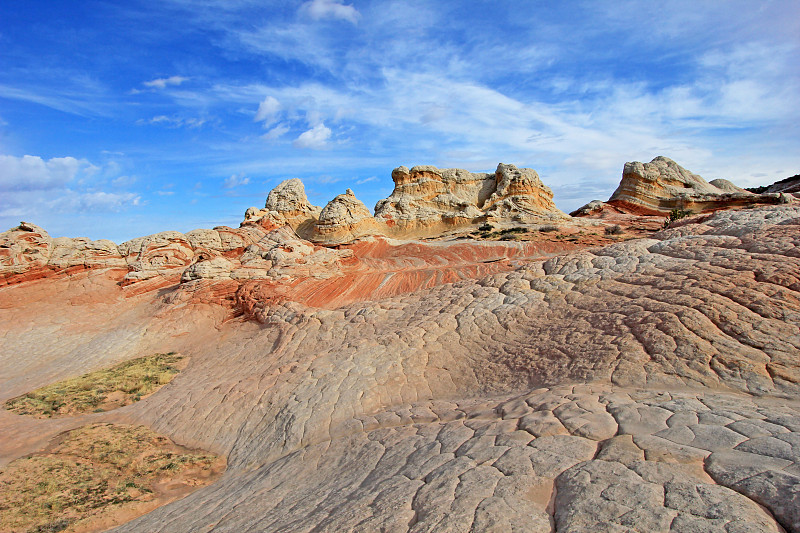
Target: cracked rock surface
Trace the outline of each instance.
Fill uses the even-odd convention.
[[[229,468],[217,482],[115,529],[119,531],[183,532],[188,531],[647,531],[800,531],[800,207],[787,206],[725,212],[642,239],[522,263],[509,271],[327,310],[298,302],[259,302],[257,290],[248,294],[243,316],[187,292],[185,285],[149,293],[126,294],[111,275],[97,272],[0,288],[0,401],[44,384],[149,352],[177,351],[192,357],[187,368],[157,394],[118,410],[68,419],[34,420],[0,411],[0,439],[0,465],[33,450],[57,433],[93,420],[145,424],[182,444],[226,454]],[[24,292],[27,305],[14,305]]]

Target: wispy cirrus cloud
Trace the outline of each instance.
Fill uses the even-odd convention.
[[[157,89],[164,89],[169,86],[178,86],[185,82],[191,78],[180,76],[174,75],[169,77],[163,78],[158,78],[148,81],[142,83],[145,87]]]
[[[93,90],[70,89],[62,86],[55,90],[52,86],[46,87],[39,87],[26,84],[20,85],[0,84],[0,98],[37,104],[59,111],[81,116],[100,115],[108,116],[112,112],[107,95],[99,94]]]
[[[150,125],[161,125],[173,128],[185,127],[192,128],[199,128],[206,124],[207,120],[208,119],[196,117],[189,117],[187,118],[176,116],[157,115],[149,119],[140,119],[136,121],[136,124],[141,125],[149,124]]]
[[[314,0],[305,3],[301,7],[301,11],[315,20],[326,19],[335,19],[344,20],[356,24],[361,16],[357,9],[350,4],[346,5],[339,1],[335,0]]]

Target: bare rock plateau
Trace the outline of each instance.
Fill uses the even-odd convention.
[[[300,180],[287,180],[270,194],[264,209],[250,208],[241,226],[156,234],[122,243],[51,237],[44,229],[27,222],[0,235],[0,403],[41,387],[153,353],[177,352],[186,358],[186,367],[153,394],[108,411],[38,418],[0,408],[0,471],[20,458],[43,454],[70,431],[103,423],[148,428],[180,447],[225,458],[226,471],[184,497],[113,523],[117,532],[643,532],[800,532],[800,205],[790,193],[751,193],[723,180],[710,183],[663,157],[651,163],[626,163],[621,184],[609,201],[588,205],[578,218],[560,213],[536,171],[501,164],[493,175],[431,167],[397,168],[392,174],[396,190],[371,213],[349,189],[322,209],[309,204]],[[664,225],[665,215],[677,207],[696,213]]]

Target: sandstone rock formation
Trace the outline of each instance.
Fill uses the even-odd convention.
[[[223,250],[208,247],[205,255],[199,255],[194,263],[183,271],[181,279],[184,283],[202,279],[211,280],[226,280],[269,279],[286,281],[286,279],[302,275],[323,278],[329,277],[340,271],[340,262],[352,256],[352,252],[344,250],[335,250],[316,246],[299,238],[286,226],[262,234],[250,241],[242,248],[237,248],[234,254],[225,254]]]
[[[502,220],[506,219],[519,222],[551,221],[568,218],[554,205],[552,191],[542,183],[536,171],[532,169],[517,169],[514,165],[504,164],[499,164],[495,173],[495,190],[482,207],[490,219]]]
[[[348,188],[345,193],[337,196],[324,207],[317,222],[314,226],[310,239],[315,242],[320,242],[328,244],[338,244],[352,241],[362,236],[379,234],[383,233],[382,229],[364,204],[356,198],[352,190]]]
[[[731,193],[746,194],[752,194],[751,192],[745,189],[739,187],[734,184],[728,180],[719,178],[721,179],[715,179],[710,181],[708,184],[724,192]]]
[[[619,186],[609,199],[609,203],[618,205],[629,206],[653,213],[667,213],[673,209],[691,210],[697,212],[726,202],[731,203],[736,199],[746,201],[751,194],[742,190],[731,192],[718,188],[707,182],[701,177],[688,171],[669,158],[658,156],[649,163],[631,162],[624,165],[622,180]]]
[[[38,226],[22,221],[19,226],[0,234],[0,275],[6,277],[16,274],[21,274],[30,270],[43,268],[48,264],[52,240],[47,232]]]
[[[95,269],[0,287],[0,401],[54,381],[148,353],[176,350],[191,357],[188,367],[170,384],[146,399],[118,410],[68,419],[32,420],[0,410],[0,464],[42,448],[55,434],[93,422],[143,424],[186,446],[196,446],[228,457],[228,469],[217,482],[115,529],[120,532],[259,531],[800,531],[800,360],[800,206],[786,205],[714,213],[642,239],[560,254],[541,260],[511,260],[502,269],[464,277],[454,283],[325,306],[309,305],[317,291],[299,292],[294,299],[275,298],[269,282],[245,281],[230,299],[213,300],[210,291],[226,291],[232,281],[201,279],[156,291],[134,292],[118,284],[125,272]],[[525,243],[428,243],[458,255],[490,245],[521,248]],[[217,231],[230,250],[216,255],[229,261],[246,240],[240,233]],[[393,264],[417,265],[417,252],[394,248]],[[351,246],[356,258],[360,247],[392,247],[386,239],[365,239]]]
[[[375,217],[385,222],[390,229],[397,232],[419,233],[425,231],[440,232],[449,225],[469,224],[482,215],[480,208],[491,195],[495,188],[495,181],[493,175],[481,173],[474,174],[462,169],[441,169],[431,166],[415,166],[411,170],[402,166],[391,171],[395,187],[391,195],[386,199],[379,201],[375,208]]]
[[[625,164],[622,179],[619,186],[607,202],[595,200],[572,212],[570,216],[616,219],[622,214],[642,216],[664,216],[675,210],[696,213],[754,205],[786,204],[798,201],[792,196],[779,194],[777,190],[762,194],[755,194],[749,190],[743,189],[724,179],[717,179],[707,182],[701,177],[688,171],[669,158],[658,156],[649,163],[631,162]]]
[[[566,215],[558,210],[552,200],[552,191],[542,183],[535,171],[531,169],[517,169],[514,165],[500,164],[494,174],[484,173],[471,173],[462,169],[439,169],[432,166],[398,167],[391,173],[396,188],[387,199],[379,201],[375,209],[375,217],[387,226],[388,235],[428,236],[486,220],[531,223],[567,219]]]
[[[23,222],[18,226],[0,234],[0,286],[51,276],[61,271],[72,271],[91,268],[113,268],[127,270],[128,264],[121,254],[116,244],[108,240],[93,241],[83,238],[72,239],[63,237],[54,239],[43,229],[31,223]]]
[[[254,224],[259,223],[270,229],[284,225],[288,225],[300,235],[307,236],[320,215],[321,208],[311,205],[305,193],[305,189],[301,179],[293,178],[282,182],[269,193],[265,204],[265,208],[260,210],[254,207],[248,208],[245,214],[244,224]]]
[[[132,282],[146,280],[158,276],[163,276],[179,268],[183,268],[190,264],[194,256],[194,252],[192,246],[183,234],[175,231],[167,231],[126,241],[119,246],[120,253],[125,258],[131,269],[126,276],[126,281]]]

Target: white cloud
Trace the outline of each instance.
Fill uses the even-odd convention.
[[[75,193],[73,203],[78,205],[81,211],[93,211],[97,210],[110,211],[119,211],[129,206],[138,206],[140,203],[140,196],[133,193],[110,193],[99,191],[101,192]]]
[[[240,186],[246,185],[250,183],[250,178],[245,176],[243,173],[232,175],[224,181],[223,186],[226,188],[231,189]]]
[[[377,181],[378,179],[375,175],[370,177],[358,180],[356,182],[357,185],[365,184],[365,183]]]
[[[327,142],[331,135],[331,130],[321,123],[311,129],[304,132],[293,142],[293,145],[298,148],[323,149],[327,147]]]
[[[5,155],[0,155],[0,191],[44,190],[64,186],[82,173],[93,173],[97,168],[84,159],[79,160],[73,157],[52,158],[46,161],[40,157],[28,155],[20,157]]]
[[[159,115],[148,119],[140,119],[135,122],[139,125],[144,125],[148,124],[155,125],[163,125],[172,128],[184,127],[193,128],[199,128],[204,125],[207,121],[205,118],[194,118],[196,117],[184,118],[173,116]]]
[[[160,78],[154,79],[150,81],[143,82],[143,85],[150,88],[160,89],[164,89],[168,86],[178,86],[185,82],[189,80],[189,78],[180,76],[171,76],[167,78]]]
[[[42,220],[51,219],[55,215],[80,213],[117,212],[133,206],[141,205],[141,197],[137,194],[131,192],[111,193],[103,191],[83,191],[70,188],[52,190],[46,193],[39,191],[21,191],[9,193],[3,197],[4,202],[0,206],[0,217],[20,217],[36,222]]]
[[[308,14],[312,19],[317,20],[330,18],[344,20],[356,25],[361,15],[352,5],[345,5],[338,1],[334,0],[313,0],[302,5],[301,10]]]
[[[279,124],[265,134],[260,137],[263,139],[269,141],[273,141],[278,139],[282,136],[289,131],[290,128],[284,124]]]
[[[255,123],[263,121],[265,127],[271,125],[275,120],[277,115],[282,108],[281,104],[277,99],[272,96],[267,96],[259,105],[258,109],[254,118]]]
[[[0,154],[0,221],[8,225],[10,217],[19,217],[36,222],[43,222],[57,215],[106,211],[119,211],[127,207],[140,205],[140,196],[132,192],[120,191],[111,193],[100,190],[98,186],[110,178],[109,171],[119,171],[118,165],[110,164],[104,167],[98,167],[86,160],[72,157],[59,157],[46,160],[38,156],[25,155],[21,157]],[[112,186],[120,187],[131,183],[128,177],[122,176],[111,180]]]

